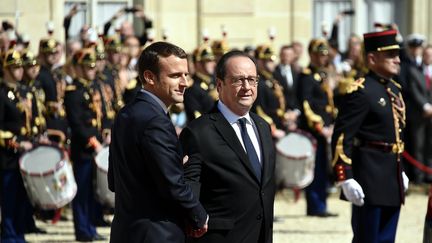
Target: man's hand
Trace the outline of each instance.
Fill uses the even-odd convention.
[[[186,232],[187,236],[195,238],[198,238],[204,235],[208,230],[208,222],[209,218],[207,215],[207,219],[206,222],[202,228],[197,229],[193,229],[190,225],[188,226],[187,227]]]
[[[347,199],[347,200],[351,202],[357,206],[363,206],[364,204],[364,198],[365,196],[363,191],[362,188],[358,182],[353,179],[348,179],[341,184],[343,193]]]

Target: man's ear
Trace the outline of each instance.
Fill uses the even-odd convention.
[[[222,84],[223,86],[223,81],[221,79],[217,78],[216,81],[216,87],[219,94],[220,92]]]
[[[367,55],[367,59],[370,64],[373,65],[376,63],[376,56],[372,53],[368,53]]]
[[[146,84],[154,85],[156,81],[156,77],[153,72],[152,72],[149,70],[145,70],[143,74],[143,77],[145,81],[143,82]]]

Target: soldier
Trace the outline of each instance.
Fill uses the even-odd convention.
[[[273,78],[273,73],[276,65],[275,62],[276,57],[272,48],[267,45],[261,45],[256,48],[255,53],[259,78],[258,87],[258,96],[254,104],[254,111],[268,122],[272,129],[272,134],[274,138],[282,138],[285,134],[285,121],[286,105],[283,92],[283,88],[275,78]]]
[[[193,54],[193,60],[195,68],[195,73],[192,78],[193,79],[192,84],[185,92],[184,97],[184,104],[188,122],[199,117],[203,114],[207,113],[213,108],[214,102],[218,99],[216,88],[214,83],[213,76],[216,64],[214,55],[210,47],[205,44],[195,50]]]
[[[39,46],[39,52],[41,64],[40,72],[37,78],[40,81],[45,94],[46,119],[47,127],[49,135],[52,135],[59,138],[55,142],[64,143],[68,132],[68,126],[63,102],[66,83],[63,79],[59,80],[54,73],[53,70],[58,64],[58,47],[60,44],[54,39],[50,38],[48,39],[41,39]]]
[[[329,169],[329,144],[333,130],[332,128],[336,111],[333,102],[333,93],[327,78],[326,68],[329,62],[328,55],[328,42],[324,39],[312,39],[308,46],[308,50],[310,58],[310,67],[304,68],[299,78],[299,96],[302,107],[302,112],[300,124],[301,128],[311,133],[317,141],[317,148],[315,157],[314,180],[306,189],[307,211],[308,216],[328,217],[337,215],[327,211],[327,206],[326,202],[327,196],[327,188],[329,181],[328,173]]]
[[[401,154],[404,150],[404,143],[401,135],[405,126],[405,105],[402,97],[400,84],[391,79],[398,74],[400,67],[399,46],[396,40],[396,30],[387,30],[387,31],[364,34],[364,44],[366,55],[366,62],[370,72],[363,78],[359,79],[350,86],[342,100],[333,135],[332,146],[334,152],[333,165],[336,179],[342,188],[341,198],[353,203],[351,220],[354,237],[352,242],[394,242],[397,224],[401,205],[404,201],[404,192],[408,187],[408,179],[402,169],[401,160]]]
[[[96,57],[93,49],[82,49],[74,55],[72,61],[75,66],[76,76],[72,84],[66,87],[65,106],[68,113],[67,117],[71,128],[71,159],[73,163],[74,173],[78,187],[77,194],[72,203],[74,221],[75,235],[77,241],[84,241],[101,240],[105,238],[96,233],[96,229],[91,221],[91,215],[94,205],[94,200],[92,179],[93,157],[93,153],[98,152],[102,149],[100,134],[102,127],[102,119],[101,96],[99,92],[91,87],[91,83],[96,77]]]
[[[36,101],[33,95],[27,87],[19,84],[19,82],[22,78],[23,72],[21,55],[16,50],[8,50],[3,61],[4,77],[0,85],[0,167],[2,184],[1,195],[2,216],[1,233],[1,242],[5,243],[14,242],[25,243],[24,236],[29,213],[31,213],[31,206],[25,190],[19,169],[18,161],[23,152],[27,151],[33,148],[33,142],[39,142],[39,136],[42,132],[36,122],[38,118],[36,111]]]

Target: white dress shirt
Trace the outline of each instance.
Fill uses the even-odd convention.
[[[232,127],[236,133],[237,137],[242,145],[244,150],[246,151],[244,143],[241,134],[241,130],[240,125],[238,121],[241,118],[246,118],[247,122],[246,121],[246,126],[247,132],[249,136],[257,154],[259,160],[262,165],[262,159],[261,151],[259,143],[259,138],[257,129],[248,112],[247,114],[243,116],[239,116],[235,114],[225,105],[223,103],[220,99],[217,105],[222,114]]]

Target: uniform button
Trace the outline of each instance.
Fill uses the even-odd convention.
[[[257,221],[258,220],[261,220],[262,219],[262,215],[260,214],[256,216]]]
[[[266,194],[262,191],[260,192],[263,197],[264,195]]]

